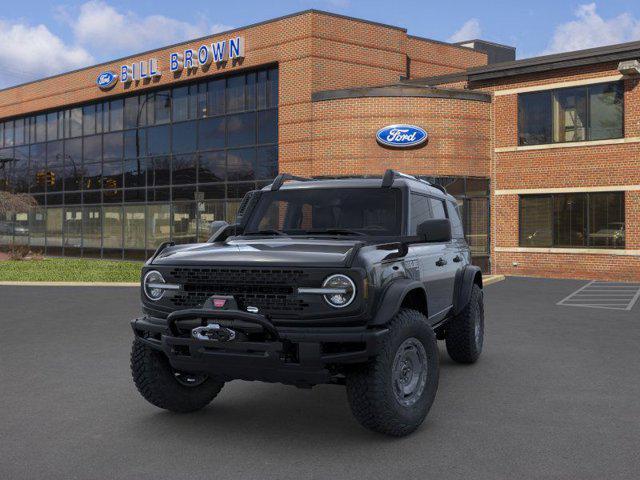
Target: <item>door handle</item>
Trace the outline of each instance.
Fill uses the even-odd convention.
[[[458,255],[456,255],[453,259],[453,261],[457,263],[462,261],[462,258]]]
[[[448,262],[441,257],[435,262],[436,266],[440,267],[446,265]]]

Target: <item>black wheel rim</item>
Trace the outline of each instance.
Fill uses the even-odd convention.
[[[392,372],[392,382],[394,395],[399,404],[405,407],[411,406],[419,400],[425,389],[428,372],[427,355],[423,344],[417,339],[412,337],[407,339],[401,344],[396,353],[394,360]]]
[[[208,378],[206,374],[196,374],[174,371],[174,377],[178,383],[184,386],[189,387],[195,387],[200,385],[205,382]]]

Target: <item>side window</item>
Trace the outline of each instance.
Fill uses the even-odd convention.
[[[460,212],[458,206],[453,201],[448,201],[447,204],[449,216],[451,222],[452,232],[452,238],[464,238],[464,233],[462,224],[460,216]]]
[[[446,219],[447,217],[445,209],[444,201],[433,198],[429,198],[433,214],[433,218],[440,219]]]
[[[417,226],[426,220],[433,218],[430,202],[428,197],[413,193],[412,192],[411,197],[410,214],[411,218],[409,235],[417,235]]]

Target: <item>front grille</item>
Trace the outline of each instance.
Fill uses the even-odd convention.
[[[236,299],[239,309],[244,310],[249,306],[257,307],[262,313],[290,314],[294,315],[309,306],[297,294],[297,288],[309,277],[302,270],[284,269],[250,269],[220,268],[176,267],[168,272],[167,282],[183,284],[183,290],[174,294],[170,301],[176,307],[181,309],[201,307],[208,297],[215,295],[231,295]]]

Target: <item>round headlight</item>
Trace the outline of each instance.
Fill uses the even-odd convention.
[[[165,289],[156,287],[159,284],[164,284],[165,281],[160,272],[154,270],[147,272],[144,277],[143,282],[143,290],[147,298],[153,301],[160,300],[164,294]]]
[[[332,289],[333,291],[324,295],[325,301],[331,306],[335,308],[343,308],[352,303],[356,295],[356,288],[354,283],[348,276],[340,274],[336,274],[328,277],[321,286],[326,289]]]

